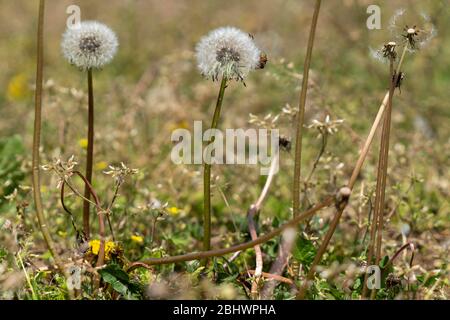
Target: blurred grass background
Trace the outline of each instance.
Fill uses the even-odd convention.
[[[175,166],[170,161],[170,132],[177,127],[191,128],[194,120],[210,121],[219,84],[202,79],[197,72],[193,53],[196,42],[211,29],[226,25],[236,26],[252,34],[269,59],[266,69],[252,73],[244,85],[232,83],[226,93],[221,128],[248,128],[249,113],[263,117],[269,113],[278,114],[285,105],[297,106],[302,67],[313,8],[313,1],[276,0],[182,1],[124,0],[90,1],[47,0],[45,27],[45,69],[46,91],[43,112],[42,155],[44,163],[58,156],[66,158],[73,154],[84,164],[87,107],[86,98],[86,75],[66,63],[60,51],[60,42],[67,18],[66,7],[72,3],[80,6],[82,20],[98,20],[108,25],[117,33],[120,43],[118,54],[112,63],[94,74],[96,103],[95,186],[105,199],[111,196],[111,181],[101,173],[107,165],[123,161],[133,168],[140,168],[141,175],[127,185],[117,206],[115,224],[126,240],[133,234],[149,235],[148,219],[138,207],[154,198],[161,199],[180,209],[181,214],[166,218],[161,237],[173,245],[160,244],[171,254],[186,252],[198,248],[201,226],[192,222],[201,216],[202,188],[199,166]],[[428,267],[443,266],[439,249],[448,253],[450,146],[448,121],[450,114],[450,6],[448,0],[424,1],[420,0],[401,1],[346,0],[342,1],[323,1],[314,48],[310,89],[308,96],[306,123],[314,119],[323,120],[327,114],[346,121],[342,129],[329,140],[326,160],[316,179],[312,199],[316,200],[337,186],[343,185],[350,174],[360,146],[368,131],[388,86],[388,67],[371,58],[369,47],[376,48],[391,38],[387,29],[390,18],[398,8],[429,14],[438,34],[423,50],[408,56],[403,70],[406,75],[401,92],[394,99],[393,122],[388,194],[393,208],[400,202],[399,213],[386,240],[388,251],[398,246],[399,226],[406,222],[414,231],[422,254],[417,258]],[[35,73],[35,39],[37,20],[37,1],[20,0],[16,1],[0,0],[0,140],[15,136],[19,141],[16,151],[3,153],[2,160],[14,153],[20,155],[23,177],[14,180],[16,185],[30,185],[29,172],[33,123],[33,84]],[[229,199],[228,208],[217,186],[213,199],[216,213],[214,217],[216,244],[224,240],[230,243],[242,239],[245,228],[245,209],[256,198],[263,182],[254,166],[215,167],[216,183]],[[262,215],[268,225],[278,224],[271,219],[286,219],[290,214],[290,187],[293,169],[293,154],[283,153],[280,173]],[[43,174],[43,186],[47,212],[55,218],[58,237],[65,238],[71,231],[58,203],[58,193],[50,176]],[[304,176],[310,168],[320,146],[316,132],[310,131],[305,138]],[[341,227],[351,233],[338,233],[336,247],[343,246],[350,237],[360,232],[355,226],[357,199]],[[375,185],[378,142],[364,168],[365,193]],[[381,6],[382,30],[368,30],[366,9],[371,3]],[[286,121],[279,127],[286,136],[293,136],[295,127],[292,121]],[[15,206],[5,204],[0,210],[4,217],[15,216]],[[407,193],[411,175],[423,181],[412,193]],[[7,195],[14,189],[4,184],[12,179],[4,175],[0,195]],[[237,221],[242,230],[233,229],[229,212],[237,212]],[[136,258],[145,256],[144,251],[130,248],[130,255]],[[319,222],[318,235],[322,232],[331,213]],[[332,167],[344,162],[343,172],[334,172]],[[355,251],[342,249],[341,256],[355,255]],[[34,225],[31,206],[28,210],[29,224]],[[31,194],[25,193],[22,198],[32,204]],[[333,174],[336,178],[332,184],[328,181]]]

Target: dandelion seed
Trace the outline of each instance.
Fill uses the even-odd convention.
[[[214,81],[222,77],[239,81],[243,81],[250,71],[256,69],[264,68],[267,58],[265,54],[260,51],[249,34],[233,27],[223,27],[212,31],[200,40],[196,47],[196,54],[199,70],[203,76]]]
[[[118,40],[114,32],[108,27],[101,23],[93,21],[87,21],[85,22],[81,22],[78,28],[68,28],[64,34],[61,45],[62,51],[66,59],[72,64],[83,70],[96,69],[100,68],[109,63],[114,57],[117,51],[118,45]]]

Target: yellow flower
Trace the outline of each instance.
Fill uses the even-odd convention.
[[[80,139],[79,138],[78,144],[79,142],[79,145],[81,148],[86,149],[88,145],[88,140],[84,138]]]
[[[173,131],[177,129],[188,129],[190,128],[190,124],[185,120],[180,120],[182,121],[173,122],[169,123],[168,128],[169,131]]]
[[[176,214],[177,216],[180,212],[180,209],[179,209],[176,207],[169,207],[171,208],[167,208],[168,213],[175,216]]]
[[[144,240],[142,236],[134,235],[132,235],[130,239],[131,239],[131,241],[136,243],[139,244],[143,244]]]
[[[59,231],[58,230],[58,235],[62,237],[62,238],[66,238],[67,236],[67,232]]]
[[[104,161],[100,161],[95,164],[95,169],[99,171],[101,171],[107,168],[108,167],[108,163]]]
[[[106,241],[105,244],[105,259],[106,261],[110,260],[112,254],[115,254],[119,246],[117,245],[112,241]],[[97,255],[99,254],[100,246],[100,240],[94,239],[96,240],[91,240],[89,243],[90,247],[90,251],[93,255]]]
[[[27,80],[27,77],[23,74],[18,74],[11,79],[8,84],[7,91],[7,97],[11,100],[15,101],[20,100],[26,98],[29,92]]]

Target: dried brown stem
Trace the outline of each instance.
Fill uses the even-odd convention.
[[[257,234],[255,221],[254,220],[255,215],[259,213],[263,202],[267,195],[275,173],[278,165],[278,157],[274,157],[265,184],[261,193],[259,197],[256,202],[252,204],[247,214],[248,226],[251,237],[252,240],[256,240],[258,236]],[[252,282],[251,293],[253,299],[257,299],[260,280],[263,268],[263,262],[262,253],[260,245],[257,245],[253,248],[255,249],[256,263],[255,276]]]
[[[389,98],[389,92],[387,92],[377,114],[365,143],[358,159],[347,186],[352,190],[361,171],[362,166],[366,158],[378,127],[384,114]],[[315,270],[318,264],[321,260],[324,252],[325,252],[330,241],[336,229],[345,208],[338,208],[335,216],[330,226],[314,260],[311,266],[305,282],[299,292],[297,296],[298,299],[303,299],[309,285],[309,281],[313,279],[315,274]],[[396,74],[399,74],[405,56],[406,50],[404,49],[400,60],[396,69]]]
[[[391,265],[398,256],[402,252],[406,249],[410,249],[411,251],[411,256],[409,264],[410,269],[412,267],[415,254],[415,247],[413,243],[409,242],[404,245],[398,250],[397,251],[387,263],[384,268],[386,269],[387,267]]]
[[[300,96],[298,117],[296,133],[295,158],[294,172],[293,189],[292,188],[293,196],[293,213],[295,218],[300,212],[300,189],[302,146],[303,131],[306,99],[308,86],[308,81],[315,35],[320,8],[321,0],[316,0],[316,2],[310,30],[306,55],[304,63],[302,85]]]
[[[292,280],[285,277],[283,277],[277,274],[262,272],[261,275],[262,277],[279,282],[285,283],[290,285],[295,286],[295,284]],[[248,273],[251,275],[255,275],[257,271],[253,270],[248,270]]]
[[[74,171],[73,173],[79,176],[83,180],[85,187],[88,191],[90,196],[92,195],[94,199],[96,206],[99,222],[99,227],[100,245],[98,257],[96,267],[100,267],[104,264],[105,250],[105,230],[104,215],[104,211],[101,206],[101,203],[94,189],[91,184],[88,180],[82,173],[78,171]]]
[[[272,265],[269,273],[275,276],[280,277],[284,271],[288,263],[289,257],[293,247],[295,243],[295,237],[291,238],[287,237],[287,238],[283,237],[278,253],[278,255],[276,259]],[[272,282],[266,282],[262,290],[261,295],[263,299],[269,299],[273,296],[273,292],[278,282],[270,281]]]
[[[286,229],[294,226],[315,214],[318,211],[330,205],[334,202],[334,196],[329,196],[320,203],[284,224],[278,228],[270,232],[263,236],[261,236],[254,240],[226,248],[219,249],[200,252],[196,252],[177,256],[158,258],[150,259],[143,261],[131,263],[128,269],[130,271],[145,264],[148,266],[155,265],[168,264],[188,261],[204,259],[217,256],[221,256],[238,251],[245,250],[265,242],[281,234]]]

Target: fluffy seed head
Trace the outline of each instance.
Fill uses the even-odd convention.
[[[98,68],[102,67],[110,62],[116,54],[118,46],[118,40],[114,32],[108,27],[101,23],[93,21],[86,21],[67,29],[63,35],[63,38],[61,44],[62,51],[66,59],[72,64],[83,70]]]
[[[199,70],[204,76],[213,80],[218,80],[221,76],[238,81],[243,81],[250,71],[254,69],[263,68],[261,57],[265,57],[255,44],[252,36],[234,27],[222,27],[212,31],[201,39],[196,47],[196,54]]]
[[[429,16],[424,13],[407,12],[404,8],[396,11],[390,20],[389,29],[398,43],[407,45],[407,51],[414,52],[425,47],[430,41],[433,38],[437,35],[437,31]]]

